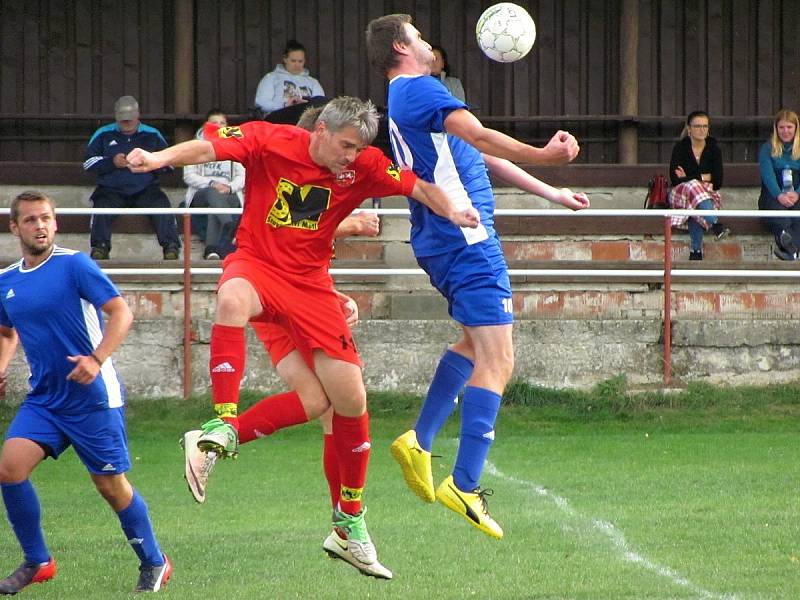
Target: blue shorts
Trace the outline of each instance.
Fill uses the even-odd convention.
[[[496,237],[444,254],[418,258],[418,264],[429,276],[431,283],[448,301],[448,311],[451,317],[462,325],[471,327],[512,324],[513,320],[512,293],[506,263],[499,241]]]
[[[71,445],[75,448],[76,453],[91,474],[121,474],[130,469],[124,413],[124,407],[103,409],[80,414],[56,414],[40,406],[23,403],[10,425],[5,438],[24,438],[40,444],[48,455],[56,459]]]

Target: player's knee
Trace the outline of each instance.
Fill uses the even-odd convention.
[[[510,379],[514,368],[514,360],[513,353],[498,352],[497,354],[489,354],[481,358],[476,359],[473,375],[481,373],[487,374],[489,378],[499,386],[504,387]]]
[[[331,401],[335,412],[343,416],[352,417],[357,417],[363,415],[367,408],[366,392],[362,394],[354,394],[351,396],[337,399],[336,402]]]
[[[95,475],[92,479],[98,492],[114,510],[118,512],[128,506],[131,501],[133,492],[132,488],[124,475]]]
[[[10,484],[19,483],[25,480],[30,475],[27,473],[17,465],[9,464],[0,464],[0,484]]]
[[[217,296],[216,322],[224,325],[245,327],[250,317],[249,304],[249,299],[242,294],[231,291]]]
[[[510,380],[515,365],[513,353],[512,351],[502,362],[500,368],[500,372],[503,379],[506,383]]]
[[[330,403],[327,397],[323,394],[310,394],[301,392],[299,394],[305,413],[309,420],[319,417],[325,413],[330,407]]]

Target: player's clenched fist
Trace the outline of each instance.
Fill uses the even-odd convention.
[[[148,172],[159,168],[164,165],[157,165],[154,153],[149,152],[140,148],[134,148],[126,157],[127,162],[130,170],[137,173]]]
[[[470,207],[460,212],[456,212],[449,218],[452,222],[460,227],[476,228],[480,223],[480,217],[478,212],[474,207]]]
[[[559,129],[552,137],[544,148],[544,161],[548,164],[556,165],[569,163],[577,156],[580,150],[579,144],[574,136],[568,132]]]

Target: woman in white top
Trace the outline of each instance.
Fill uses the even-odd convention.
[[[232,161],[217,161],[201,164],[184,166],[183,178],[188,188],[185,201],[187,207],[204,208],[241,208],[243,204],[243,191],[245,183],[245,169],[240,163]],[[236,214],[192,215],[192,228],[205,244],[204,259],[222,259],[232,248],[232,244],[239,218]],[[207,114],[206,122],[222,127],[227,126],[227,116],[219,109],[213,109]],[[200,140],[203,136],[203,128],[196,133]]]
[[[275,69],[264,76],[258,85],[255,98],[256,107],[270,122],[295,123],[304,109],[304,105],[310,101],[324,98],[324,91],[318,80],[311,76],[305,67],[306,59],[306,48],[295,40],[288,40],[282,56],[282,64],[276,65]]]
[[[461,81],[456,77],[450,75],[450,68],[448,63],[446,51],[440,46],[435,45],[431,47],[435,58],[434,62],[431,66],[431,75],[441,81],[453,96],[466,103],[464,88]]]

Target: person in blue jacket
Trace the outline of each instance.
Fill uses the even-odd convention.
[[[771,139],[763,144],[759,152],[759,166],[762,186],[758,204],[760,210],[800,210],[800,144],[798,115],[794,111],[782,109],[775,115]],[[784,260],[794,260],[798,258],[800,242],[800,220],[784,217],[769,217],[762,220],[775,237],[774,254]]]
[[[135,148],[156,151],[168,147],[165,139],[157,129],[140,122],[138,101],[133,96],[122,96],[114,103],[115,122],[98,128],[93,134],[88,144],[83,169],[96,175],[98,184],[91,197],[94,208],[170,208],[172,203],[158,184],[157,174],[152,173],[134,173],[128,169],[126,155]],[[103,260],[110,258],[112,225],[118,214],[103,215],[92,215],[90,241],[92,259]],[[149,215],[166,260],[175,260],[179,258],[180,242],[174,215]]]

